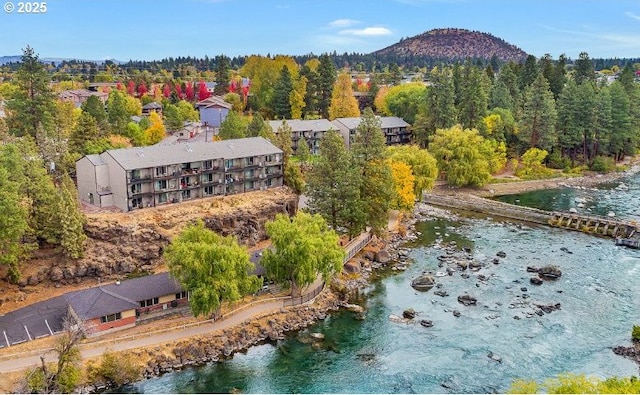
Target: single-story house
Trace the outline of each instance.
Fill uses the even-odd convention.
[[[171,309],[188,303],[188,294],[169,273],[162,273],[126,280],[70,293],[65,296],[70,315],[88,327],[89,334],[101,334],[134,326],[138,318],[146,314],[163,311],[170,312]]]

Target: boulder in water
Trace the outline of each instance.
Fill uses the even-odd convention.
[[[412,308],[410,308],[403,311],[403,317],[408,319],[412,319],[415,318],[416,314],[415,310]]]
[[[435,281],[433,277],[433,276],[424,274],[418,277],[413,280],[412,279],[411,285],[413,288],[419,291],[428,291],[435,286]]]
[[[457,297],[458,302],[466,306],[475,305],[476,305],[477,301],[478,300],[474,297],[467,294],[463,294],[465,295],[461,295]]]
[[[543,279],[550,280],[554,280],[560,277],[562,274],[561,270],[555,265],[548,265],[538,269],[538,275]]]
[[[433,322],[430,320],[421,320],[420,323],[420,325],[426,328],[429,328],[433,326]]]
[[[534,285],[540,285],[544,282],[538,277],[531,277],[530,279],[530,283]]]

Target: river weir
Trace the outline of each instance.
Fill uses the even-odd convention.
[[[542,381],[564,372],[582,373],[602,377],[638,375],[637,364],[612,352],[616,346],[629,345],[632,325],[639,324],[637,296],[640,292],[640,251],[617,246],[609,239],[533,223],[513,222],[485,214],[456,214],[424,205],[420,207],[420,220],[415,225],[416,238],[405,245],[410,264],[402,271],[387,270],[365,287],[353,303],[362,306],[365,314],[342,310],[302,331],[292,333],[284,339],[254,347],[223,362],[173,373],[134,384],[132,392],[159,393],[226,392],[261,393],[482,393],[505,392],[513,380],[520,378]],[[576,198],[588,199],[580,209],[584,215],[606,216],[609,211],[616,212],[616,219],[638,220],[640,178],[627,179],[628,191],[615,191],[616,184],[595,190],[568,188],[510,197],[510,203],[562,212],[576,205]],[[433,273],[434,286],[430,290],[418,291],[411,287],[412,279]],[[562,275],[549,277],[534,285],[529,279],[539,276],[537,270],[549,266],[557,267]],[[467,260],[475,265],[452,265],[443,256],[454,262]]]

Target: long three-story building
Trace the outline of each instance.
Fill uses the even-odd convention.
[[[214,142],[201,142],[109,150],[99,155],[87,155],[76,162],[78,192],[81,200],[100,207],[115,206],[125,211],[149,207],[153,207],[207,197],[221,196],[283,186],[283,155],[281,150],[267,140],[261,137],[255,137]]]

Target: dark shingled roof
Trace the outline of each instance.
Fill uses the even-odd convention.
[[[67,301],[81,319],[86,320],[137,308],[140,301],[171,294],[178,293],[183,290],[179,283],[167,272],[123,281],[118,284],[110,284],[79,291],[70,294],[66,297]]]

